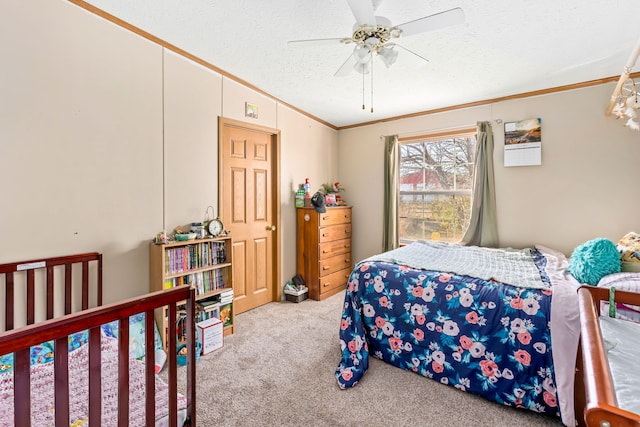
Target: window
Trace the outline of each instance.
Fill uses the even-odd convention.
[[[439,240],[449,242],[457,242],[461,240],[469,224],[471,212],[471,203],[476,142],[475,128],[454,133],[401,140],[400,150],[399,233],[400,243],[406,243],[417,240]]]

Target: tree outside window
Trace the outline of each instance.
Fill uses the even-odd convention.
[[[452,242],[460,242],[469,224],[471,213],[471,203],[476,142],[475,130],[404,141],[400,144],[399,235],[402,244],[417,240],[430,240]]]

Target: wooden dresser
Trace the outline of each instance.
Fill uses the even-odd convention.
[[[320,300],[344,290],[353,266],[351,258],[352,214],[350,206],[341,206],[339,207],[326,207],[326,213],[317,213],[314,208],[297,208],[297,271],[303,278],[309,289],[309,298],[316,300]]]

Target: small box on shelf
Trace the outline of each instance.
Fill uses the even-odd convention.
[[[205,355],[222,347],[223,345],[223,324],[221,320],[217,318],[212,318],[196,324],[197,332],[197,338],[202,347],[202,355]]]

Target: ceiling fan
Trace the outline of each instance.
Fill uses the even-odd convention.
[[[425,61],[429,61],[420,55],[392,41],[399,38],[439,29],[465,22],[465,14],[461,8],[455,8],[413,20],[393,27],[390,20],[384,17],[375,15],[375,11],[383,0],[346,0],[356,20],[351,37],[304,40],[295,40],[287,42],[291,45],[310,43],[333,43],[354,44],[354,49],[352,53],[338,70],[334,76],[346,76],[354,70],[362,74],[367,74],[371,71],[373,57],[377,55],[388,68],[395,63],[400,49]]]

